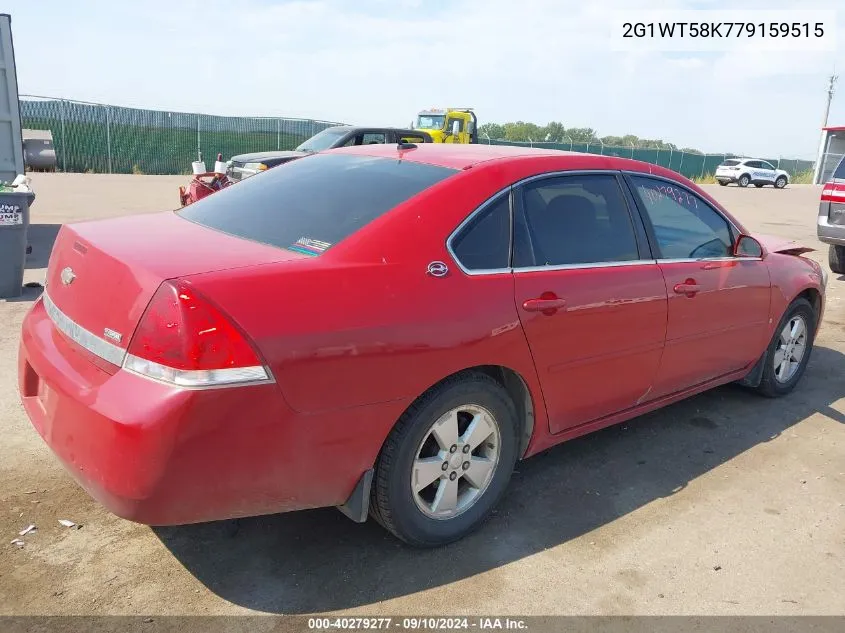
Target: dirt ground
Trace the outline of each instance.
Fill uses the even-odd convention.
[[[785,399],[767,400],[732,386],[721,388],[622,425],[567,443],[519,465],[504,503],[480,532],[445,549],[422,552],[405,548],[374,523],[354,524],[333,509],[247,519],[234,532],[230,522],[155,530],[110,516],[70,479],[31,426],[17,400],[16,361],[20,322],[35,295],[0,303],[0,538],[0,615],[51,614],[198,614],[354,612],[360,614],[697,614],[844,614],[845,562],[845,277],[831,276],[826,317],[805,377],[795,392]],[[33,248],[26,280],[41,281],[52,241],[61,222],[175,207],[181,177],[34,174]],[[820,188],[793,185],[784,191],[711,187],[710,191],[754,230],[794,238],[820,249],[811,255],[826,264],[827,250],[814,237]],[[30,523],[38,526],[21,549],[9,542]],[[59,526],[59,518],[81,523],[81,530]]]

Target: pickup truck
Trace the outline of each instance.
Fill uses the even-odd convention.
[[[395,144],[401,141],[413,143],[433,143],[431,136],[425,131],[397,128],[379,127],[334,126],[325,129],[302,143],[295,150],[262,152],[243,154],[232,157],[228,163],[227,174],[229,180],[235,182],[298,158],[320,151],[347,146],[374,144]]]

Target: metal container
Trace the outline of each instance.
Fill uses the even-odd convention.
[[[27,236],[30,219],[30,206],[34,200],[36,194],[28,192],[0,192],[0,298],[11,298],[21,296],[23,289],[23,283],[27,246]]]
[[[57,165],[57,157],[53,139],[52,132],[48,130],[35,130],[23,129],[23,150],[25,167],[29,170],[36,171],[54,171]]]

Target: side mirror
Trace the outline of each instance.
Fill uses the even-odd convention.
[[[733,257],[755,258],[759,258],[763,256],[763,248],[759,241],[752,237],[747,235],[740,235],[734,247]]]
[[[452,122],[452,134],[457,136],[460,132],[460,121],[456,120]]]

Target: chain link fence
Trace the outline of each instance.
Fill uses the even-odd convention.
[[[226,158],[240,153],[292,149],[318,132],[337,123],[305,119],[246,117],[229,117],[131,108],[27,95],[22,95],[20,102],[23,129],[51,130],[59,170],[66,172],[171,174],[190,174],[192,161],[205,159],[209,165],[219,152]]]
[[[339,123],[306,119],[217,116],[130,108],[55,98],[22,95],[20,102],[23,128],[52,131],[58,170],[69,172],[171,174],[189,174],[192,161],[204,158],[208,164],[221,152],[225,160],[240,153],[292,149],[317,132]],[[524,143],[484,138],[481,142],[497,145],[529,146],[624,157],[664,166],[691,178],[701,178],[714,173],[717,166],[730,155],[724,154],[699,154],[680,151],[611,146],[598,143]],[[794,176],[812,169],[813,161],[777,158],[767,160]]]
[[[701,178],[713,175],[719,165],[733,154],[701,154],[668,149],[637,148],[633,146],[624,147],[605,145],[600,142],[586,143],[519,142],[490,139],[483,139],[482,142],[495,145],[515,145],[540,148],[592,153],[602,155],[629,158],[669,168],[689,178]],[[764,159],[768,162],[786,171],[793,177],[799,174],[806,174],[808,179],[812,175],[808,173],[814,168],[814,161],[798,159]]]

